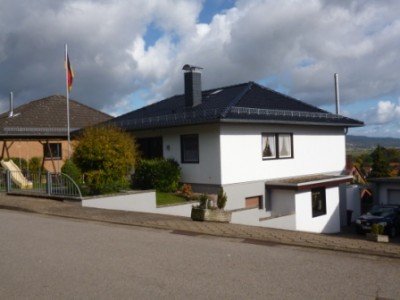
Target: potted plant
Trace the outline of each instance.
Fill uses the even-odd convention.
[[[217,199],[210,199],[209,195],[205,193],[200,196],[199,201],[199,205],[197,205],[192,207],[191,216],[192,220],[197,221],[203,221],[226,222],[230,222],[231,218],[231,212],[225,211],[224,209],[227,201],[227,197],[225,192],[221,188],[217,195]]]
[[[385,227],[381,224],[378,224],[374,223],[371,228],[371,232],[367,234],[367,237],[372,240],[379,242],[389,242],[389,238],[388,235],[385,235],[384,232]]]

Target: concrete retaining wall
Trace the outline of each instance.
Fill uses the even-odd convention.
[[[175,205],[161,206],[157,207],[156,202],[156,192],[152,190],[150,191],[143,191],[129,192],[122,194],[116,194],[105,196],[82,199],[82,207],[92,207],[96,208],[117,210],[141,212],[162,214],[179,216],[190,217],[192,204],[197,204],[197,202],[193,202]]]

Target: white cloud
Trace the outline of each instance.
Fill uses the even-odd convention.
[[[112,107],[116,103],[127,105],[128,101],[138,101],[136,97],[130,97],[141,89],[146,89],[143,102],[157,100],[182,92],[183,88],[181,67],[186,63],[203,66],[203,87],[208,88],[253,80],[259,81],[274,77],[271,88],[284,87],[291,95],[316,105],[326,105],[334,101],[333,73],[339,73],[341,98],[343,105],[374,98],[383,99],[388,95],[400,96],[400,85],[397,74],[400,67],[400,21],[398,17],[400,2],[394,0],[366,1],[288,0],[284,1],[266,0],[237,0],[233,7],[215,14],[208,24],[197,22],[205,1],[167,0],[160,1],[144,0],[97,1],[91,0],[63,0],[57,1],[1,0],[0,23],[0,107],[5,107],[10,89],[15,92],[16,103],[65,92],[62,64],[64,42],[68,42],[70,58],[75,70],[76,76],[71,97],[99,109]],[[377,107],[368,113],[368,118],[376,123],[396,122],[400,105],[381,101]],[[157,29],[154,41],[149,45],[146,40],[149,28]]]
[[[396,116],[396,105],[393,103],[389,101],[379,101],[378,106],[376,111],[376,115],[375,119],[376,123],[380,124],[389,122],[393,120]]]

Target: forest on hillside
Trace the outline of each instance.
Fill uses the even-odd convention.
[[[368,137],[362,136],[346,135],[346,147],[348,151],[372,150],[379,145],[386,148],[391,148],[400,149],[400,139],[396,138],[380,137]]]

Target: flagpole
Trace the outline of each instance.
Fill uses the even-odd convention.
[[[65,62],[66,66],[65,71],[66,69],[66,81],[67,109],[67,155],[68,161],[70,158],[70,120],[69,101],[69,93],[68,74],[69,70],[68,69],[68,53],[67,44],[65,44]]]

